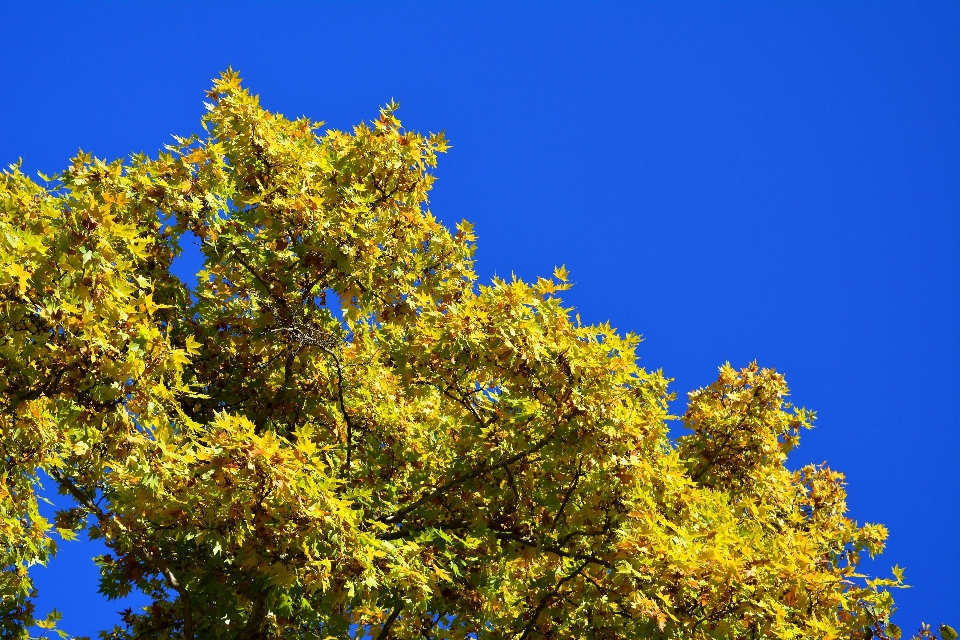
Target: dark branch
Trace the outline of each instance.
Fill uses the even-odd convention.
[[[521,460],[537,452],[547,445],[555,437],[555,432],[551,432],[530,448],[505,458],[494,464],[483,464],[472,471],[449,481],[405,507],[390,515],[377,518],[377,521],[393,524],[400,523],[408,515],[424,504],[444,493],[455,486],[489,472],[497,470]]]
[[[404,605],[402,602],[396,606],[385,622],[381,630],[376,639],[377,640],[387,640],[390,629],[399,615]]]
[[[168,585],[178,594],[183,605],[184,623],[184,640],[193,640],[194,634],[194,626],[192,612],[192,604],[187,589],[180,584],[172,570],[145,548],[134,544],[131,548],[131,552],[144,563],[158,571],[164,578]],[[99,519],[102,524],[116,517],[105,513],[93,500],[90,496],[79,487],[59,468],[53,467],[49,471],[59,485]]]

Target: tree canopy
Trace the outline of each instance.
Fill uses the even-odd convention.
[[[790,404],[784,376],[770,368],[721,366],[717,382],[691,393],[682,419],[690,434],[670,441],[668,378],[637,364],[638,335],[582,322],[558,295],[570,286],[564,268],[534,282],[498,279],[480,285],[473,269],[474,233],[466,221],[449,230],[426,208],[437,156],[449,147],[442,134],[422,135],[402,129],[393,103],[351,131],[321,130],[321,123],[270,113],[230,69],[213,83],[201,134],[179,139],[157,156],[105,162],[80,152],[64,172],[35,182],[15,164],[0,178],[0,388],[2,395],[0,514],[0,638],[28,638],[32,625],[55,628],[57,615],[35,621],[29,566],[50,561],[60,540],[86,535],[103,541],[111,553],[98,558],[102,593],[115,598],[139,589],[153,602],[141,611],[128,611],[105,638],[768,638],[898,638],[890,589],[902,585],[903,571],[872,580],[857,571],[862,554],[879,554],[887,534],[882,524],[857,524],[847,515],[843,475],[821,464],[789,469],[785,460],[815,416]],[[171,273],[172,262],[192,233],[200,242],[205,262],[195,287]],[[39,486],[52,482],[69,502],[50,523],[38,512]]]

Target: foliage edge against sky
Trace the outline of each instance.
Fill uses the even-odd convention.
[[[847,516],[842,474],[818,464],[790,471],[784,462],[814,415],[789,403],[785,377],[770,368],[721,366],[717,382],[691,393],[683,420],[690,433],[673,443],[667,438],[667,378],[637,366],[637,336],[581,322],[557,295],[569,287],[562,267],[549,278],[475,283],[472,228],[466,221],[449,231],[426,208],[432,169],[448,145],[442,134],[422,135],[402,129],[392,103],[369,125],[318,134],[319,124],[269,113],[229,69],[213,84],[201,135],[178,139],[158,156],[106,163],[80,152],[66,171],[40,184],[12,166],[0,183],[0,280],[4,474],[0,492],[3,571],[0,575],[0,637],[26,638],[32,625],[54,628],[57,617],[34,621],[29,566],[52,558],[56,536],[69,540],[83,533],[106,543],[111,553],[98,558],[102,593],[114,598],[139,589],[153,602],[104,634],[109,638],[289,637],[606,638],[898,638],[890,589],[902,585],[902,569],[876,580],[857,573],[861,554],[879,554],[887,533],[882,525],[859,525]],[[205,263],[193,292],[170,269],[188,233],[200,240]],[[52,525],[39,515],[36,490],[44,473],[74,505],[58,512]]]

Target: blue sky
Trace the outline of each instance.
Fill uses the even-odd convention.
[[[175,134],[198,132],[204,93],[217,73],[232,64],[269,109],[294,117],[304,114],[341,129],[375,117],[379,106],[396,97],[405,126],[424,131],[445,130],[454,147],[441,161],[430,208],[447,224],[470,219],[479,233],[478,272],[532,278],[565,263],[577,285],[566,297],[585,319],[644,334],[642,364],[673,377],[678,395],[710,382],[724,360],[741,367],[753,360],[785,372],[796,403],[818,411],[818,427],[805,435],[790,464],[825,461],[847,474],[853,518],[887,524],[891,534],[887,552],[870,567],[884,573],[899,563],[913,588],[897,593],[901,627],[960,620],[960,474],[960,58],[960,3],[338,3],[19,3],[0,1],[0,165],[22,158],[27,171],[57,172],[80,147],[104,159],[157,150]],[[112,623],[123,606],[97,597],[92,544],[72,543],[49,568],[35,569],[42,611],[56,603],[71,634],[90,634]]]

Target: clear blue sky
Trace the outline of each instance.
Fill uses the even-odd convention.
[[[446,132],[455,147],[441,161],[431,209],[448,224],[466,218],[477,224],[479,273],[535,277],[565,263],[577,284],[566,298],[588,319],[644,334],[642,364],[665,369],[679,394],[710,382],[724,360],[740,367],[755,359],[786,373],[795,401],[819,412],[818,428],[806,434],[791,464],[826,461],[848,475],[851,513],[858,520],[886,523],[891,534],[887,553],[871,566],[880,573],[900,563],[914,588],[898,593],[900,626],[960,621],[960,226],[960,3],[757,3],[324,4],[0,2],[0,165],[22,158],[27,171],[57,172],[79,147],[108,159],[143,150],[153,154],[175,134],[198,132],[204,91],[219,71],[233,64],[267,107],[295,117],[304,114],[342,129],[374,115],[392,97],[403,104],[399,114],[409,128]],[[92,544],[72,543],[49,568],[35,569],[42,611],[57,603],[65,614],[63,629],[88,635],[113,622],[119,606],[97,596]]]

